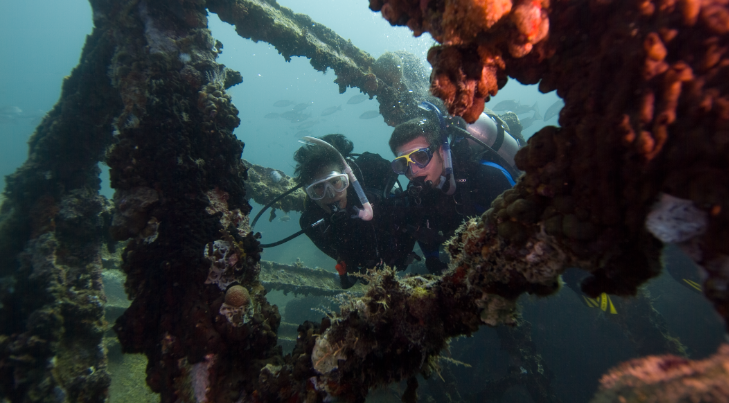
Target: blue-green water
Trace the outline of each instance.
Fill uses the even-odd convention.
[[[280,119],[265,118],[266,114],[283,112],[287,109],[273,106],[280,99],[309,104],[305,112],[310,113],[315,124],[307,129],[310,135],[319,136],[330,133],[343,133],[355,142],[355,152],[371,151],[391,158],[387,142],[392,130],[381,118],[359,119],[360,114],[380,108],[376,100],[347,105],[348,100],[360,92],[354,88],[340,95],[331,70],[326,74],[315,71],[306,58],[295,58],[289,63],[270,45],[240,38],[230,26],[211,14],[208,22],[214,36],[225,45],[219,61],[242,74],[245,81],[229,91],[240,114],[241,124],[235,133],[246,144],[243,157],[253,163],[281,170],[293,175],[293,153],[299,146],[300,124]],[[92,28],[91,10],[87,2],[80,0],[32,0],[24,2],[5,2],[0,19],[0,107],[22,111],[0,121],[0,187],[4,187],[4,178],[27,159],[27,141],[39,119],[59,98],[62,80],[77,63],[85,38]],[[583,306],[576,295],[568,290],[548,299],[525,299],[525,316],[532,324],[532,332],[538,348],[555,375],[554,386],[564,401],[585,401],[593,392],[600,374],[619,362],[636,355],[620,329],[601,315]],[[365,2],[352,0],[287,0],[278,2],[330,28],[376,58],[387,51],[405,50],[414,54],[427,66],[425,56],[433,41],[427,34],[415,39],[407,28],[392,28],[379,14],[369,11]],[[667,321],[670,332],[680,338],[694,359],[714,353],[722,334],[721,326],[708,302],[664,276],[649,283],[655,306]],[[484,345],[479,356],[459,356],[457,347],[462,340],[454,344],[454,358],[471,363],[474,368],[455,371],[464,385],[474,385],[478,380],[506,365],[493,330],[484,328],[479,339]],[[303,236],[284,245],[266,250],[263,259],[289,263],[299,258],[308,266],[333,270],[334,263]],[[528,104],[537,102],[542,113],[559,98],[554,94],[540,94],[534,86],[524,86],[511,79],[489,106],[510,98]],[[276,241],[298,230],[298,213],[290,212],[290,221],[275,220],[269,223],[264,215],[256,229],[262,233],[264,242]],[[546,122],[537,122],[523,132],[526,139],[546,124],[556,124],[556,118]],[[111,197],[112,191],[108,186],[108,172],[104,169],[102,194]],[[341,110],[321,117],[322,110],[339,106]],[[252,202],[255,215],[261,207]],[[483,362],[489,362],[494,367],[484,369]]]

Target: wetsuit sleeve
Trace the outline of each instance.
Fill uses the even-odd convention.
[[[338,258],[336,250],[331,244],[325,235],[324,231],[328,225],[327,223],[312,228],[312,224],[320,218],[316,217],[308,211],[302,214],[299,221],[302,229],[309,239],[314,243],[316,247],[330,257],[336,260]]]

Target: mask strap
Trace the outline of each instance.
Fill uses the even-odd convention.
[[[443,161],[444,159],[445,173],[449,177],[450,185],[446,193],[448,195],[454,194],[456,189],[456,184],[453,172],[453,166],[450,145],[448,139],[447,128],[448,126],[443,115],[435,105],[428,101],[424,101],[418,106],[422,109],[435,112],[439,121],[441,138],[442,142],[441,146],[444,152]]]

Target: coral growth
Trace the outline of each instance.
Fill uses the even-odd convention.
[[[492,324],[515,323],[515,307],[513,302],[497,295],[486,294],[478,272],[468,277],[459,269],[449,271],[441,278],[429,276],[413,276],[398,280],[393,269],[380,271],[372,271],[364,276],[369,285],[363,297],[344,297],[339,314],[329,322],[325,319],[321,336],[316,339],[310,360],[312,368],[319,374],[314,381],[319,391],[348,400],[356,400],[356,396],[364,395],[369,387],[407,379],[419,373],[427,376],[438,369],[437,363],[440,352],[445,348],[450,337],[475,332],[483,322]]]
[[[428,51],[428,60],[434,68],[431,77],[431,92],[436,96],[442,99],[451,114],[461,116],[468,122],[474,122],[480,115],[484,108],[484,103],[506,83],[506,76],[503,71],[504,67],[504,62],[496,49],[490,46],[452,46],[435,46]]]
[[[101,278],[101,245],[107,238],[111,206],[106,199],[98,195],[100,180],[98,163],[105,150],[112,142],[111,124],[122,107],[120,93],[112,89],[107,72],[115,46],[114,39],[108,34],[108,22],[99,20],[88,36],[77,67],[64,78],[58,103],[43,118],[28,142],[28,160],[11,175],[7,175],[0,215],[0,364],[0,395],[4,401],[54,401],[105,402],[111,380],[102,339],[105,328],[103,306],[105,299]]]
[[[535,45],[545,39],[549,31],[548,2],[532,0],[452,0],[443,2],[412,0],[370,0],[370,8],[374,11],[381,11],[383,17],[393,25],[406,25],[418,36],[427,31],[443,46],[435,46],[428,52],[428,60],[434,68],[431,77],[431,92],[442,99],[451,114],[461,116],[469,122],[475,121],[483,110],[484,103],[506,83],[504,56],[520,58],[530,53]],[[486,31],[489,35],[483,36]]]
[[[392,23],[411,27],[416,35],[428,30],[443,45],[430,50],[429,59],[434,68],[431,83],[433,92],[443,98],[450,112],[471,120],[478,116],[485,98],[503,84],[506,74],[526,84],[538,83],[541,92],[556,90],[566,103],[560,117],[561,128],[545,127],[516,156],[516,163],[525,173],[514,188],[502,195],[479,221],[481,235],[464,236],[467,225],[450,249],[456,262],[471,270],[486,264],[496,266],[493,290],[509,298],[523,291],[546,293],[556,290],[553,280],[566,266],[577,266],[593,274],[583,284],[583,290],[593,297],[605,292],[623,295],[634,295],[638,286],[660,272],[659,255],[662,244],[646,228],[646,220],[654,203],[671,196],[691,203],[692,208],[673,208],[674,222],[688,218],[693,229],[682,229],[665,222],[657,226],[659,213],[654,209],[647,226],[663,234],[666,225],[693,236],[689,252],[707,271],[706,293],[722,316],[729,318],[728,272],[725,268],[729,251],[729,177],[724,157],[729,150],[725,139],[729,125],[729,87],[725,78],[729,72],[727,3],[721,0],[674,2],[570,2],[450,0],[446,1],[371,0],[370,5]],[[680,241],[669,236],[662,241]]]
[[[180,395],[191,401],[234,401],[254,390],[258,378],[248,376],[250,371],[257,372],[268,364],[280,365],[281,359],[275,346],[280,314],[265,299],[266,291],[257,279],[260,254],[258,236],[250,231],[247,217],[251,208],[245,200],[246,169],[240,158],[244,146],[232,132],[240,121],[225,89],[241,80],[240,75],[214,62],[223,45],[213,40],[205,26],[207,13],[200,2],[167,3],[163,2],[141,2],[131,6],[129,13],[110,13],[118,25],[130,28],[121,33],[109,71],[114,86],[123,96],[124,108],[119,108],[117,142],[106,155],[119,209],[115,217],[115,235],[120,239],[131,238],[122,255],[122,269],[126,274],[125,290],[133,300],[131,306],[118,318],[114,327],[124,352],[142,352],[149,358],[147,384],[166,401],[177,401]],[[130,114],[135,115],[134,124],[124,124]]]
[[[234,285],[226,291],[224,301],[219,310],[219,313],[224,316],[234,326],[238,327],[242,326],[249,321],[252,315],[256,313],[256,304],[253,302],[247,289],[240,285]]]
[[[115,209],[111,229],[111,233],[115,240],[119,241],[128,239],[133,236],[142,234],[143,231],[149,224],[151,220],[154,225],[156,218],[147,214],[149,209],[159,202],[159,196],[156,190],[146,187],[137,187],[132,189],[124,190],[115,193],[114,198]]]
[[[246,195],[261,205],[266,205],[276,197],[282,194],[296,185],[295,181],[290,177],[275,170],[248,162],[249,161],[243,160],[247,170],[249,180],[246,183]],[[303,211],[304,207],[304,200],[306,196],[303,190],[298,189],[271,206],[285,212],[294,211]]]
[[[628,361],[610,370],[600,381],[600,390],[593,399],[592,403],[621,402],[631,403],[636,402],[725,402],[729,393],[729,385],[726,381],[729,377],[729,345],[723,345],[715,355],[700,361],[691,361],[681,357],[671,356],[652,356]]]

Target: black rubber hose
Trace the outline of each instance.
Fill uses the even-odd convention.
[[[275,203],[296,190],[302,187],[304,185],[300,184],[288,190],[264,206],[260,212],[256,215],[251,225],[251,229],[255,226],[258,220],[263,213]]]
[[[306,231],[302,230],[301,230],[279,241],[268,244],[260,244],[261,249],[262,248],[268,248],[280,245],[293,239],[301,235]]]

